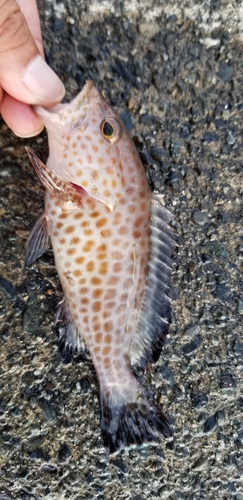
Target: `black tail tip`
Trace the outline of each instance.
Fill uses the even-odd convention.
[[[134,402],[124,403],[120,405],[111,406],[108,401],[103,400],[101,410],[101,422],[102,434],[104,445],[107,449],[109,453],[114,453],[123,448],[153,442],[160,442],[171,437],[173,433],[168,421],[161,409],[153,400],[142,397],[138,400]]]

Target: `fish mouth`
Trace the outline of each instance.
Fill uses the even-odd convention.
[[[48,109],[41,106],[34,106],[35,111],[45,126],[48,119],[54,124],[61,126],[65,126],[70,125],[78,121],[80,122],[85,119],[89,111],[97,104],[103,100],[100,94],[96,88],[92,80],[88,80],[81,91],[79,93],[71,102],[67,103],[61,103],[54,106]],[[51,127],[47,127],[47,129]]]

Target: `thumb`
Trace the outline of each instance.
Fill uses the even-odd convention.
[[[63,98],[65,91],[62,82],[47,64],[41,55],[34,39],[30,32],[24,16],[22,13],[18,4],[15,0],[0,0],[0,86],[4,89],[6,93],[18,100],[30,104],[40,104],[49,106],[59,101]]]

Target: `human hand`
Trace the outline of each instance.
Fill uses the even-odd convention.
[[[36,0],[0,0],[0,111],[4,120],[16,135],[23,137],[31,137],[37,135],[44,127],[31,106],[37,103],[48,108],[61,101],[65,93],[64,87],[61,81],[44,60],[40,23],[37,7]]]

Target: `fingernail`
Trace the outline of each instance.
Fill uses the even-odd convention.
[[[34,137],[38,135],[43,131],[44,127],[45,126],[42,126],[35,130],[29,131],[29,133],[18,132],[18,131],[13,130],[14,134],[18,137],[23,138],[29,138]]]
[[[62,82],[54,72],[47,64],[42,57],[38,55],[31,61],[27,67],[22,80],[26,87],[37,100],[41,104],[55,103],[61,101],[65,94],[65,88]]]

